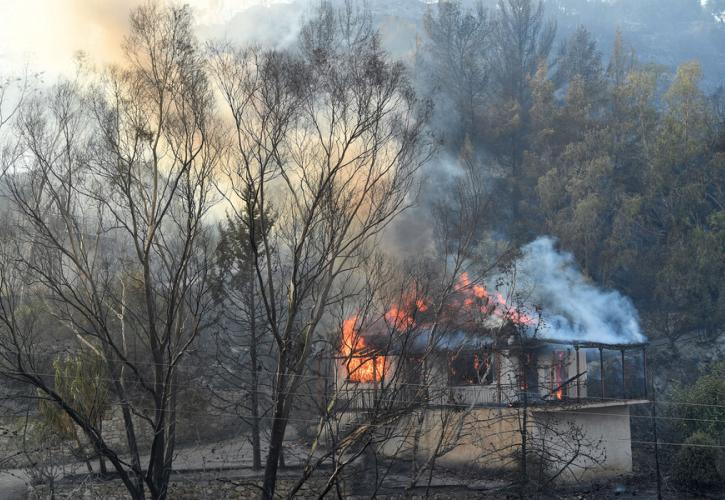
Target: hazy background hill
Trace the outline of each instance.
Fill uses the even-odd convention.
[[[660,64],[672,70],[683,62],[696,59],[703,65],[705,87],[714,89],[721,83],[725,74],[725,59],[722,55],[725,48],[725,1],[719,0],[545,0],[548,15],[558,23],[557,40],[564,40],[581,25],[585,25],[606,57],[614,42],[616,30],[621,30],[625,41],[635,49],[641,61]],[[312,14],[319,2],[315,0],[297,0],[292,2],[279,2],[256,5],[238,13],[224,25],[208,25],[201,28],[202,34],[208,38],[224,37],[238,41],[254,40],[264,44],[284,46],[293,42],[303,19]],[[422,37],[422,20],[424,13],[436,3],[417,0],[369,0],[367,4],[380,28],[385,45],[393,55],[404,58],[412,55],[416,46],[416,40]],[[484,7],[496,8],[497,0],[483,0]],[[477,4],[476,0],[464,0],[461,5],[471,7]]]

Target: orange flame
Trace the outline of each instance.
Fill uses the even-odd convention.
[[[342,337],[341,354],[345,358],[349,382],[377,382],[382,380],[388,367],[387,357],[366,352],[366,343],[356,327],[358,316],[354,315],[344,321],[342,327]],[[467,312],[478,312],[487,316],[493,315],[517,324],[532,325],[536,323],[533,318],[508,306],[506,299],[498,292],[489,292],[484,286],[472,283],[467,273],[462,273],[453,289],[462,298],[454,301],[454,305],[462,305]],[[402,296],[401,304],[393,304],[383,317],[388,326],[400,332],[406,332],[416,326],[415,314],[427,311],[429,307],[426,299],[420,297],[416,289]],[[481,363],[478,359],[474,363]]]
[[[423,312],[427,311],[428,307],[424,298],[417,297],[415,292],[407,293],[403,298],[403,305],[394,305],[385,313],[384,317],[387,324],[399,331],[404,331],[413,328],[416,324],[413,315],[418,312]]]
[[[497,292],[491,294],[484,286],[477,284],[473,284],[470,279],[468,273],[463,272],[454,287],[455,291],[463,296],[463,305],[465,309],[471,312],[478,311],[485,315],[494,315],[512,322],[516,324],[527,325],[534,325],[537,320],[513,308],[509,307],[506,300],[501,293]]]
[[[348,380],[354,382],[377,382],[381,381],[385,373],[386,367],[386,356],[366,356],[359,353],[365,350],[366,344],[364,339],[355,328],[358,317],[355,315],[343,321],[342,330],[343,335],[341,349],[341,353],[344,357],[346,361],[346,367],[348,375]]]

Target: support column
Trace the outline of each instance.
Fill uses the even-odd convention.
[[[577,378],[576,379],[577,401],[580,401],[580,388],[581,390],[580,381],[581,377],[580,376],[580,349],[578,345],[575,346],[576,364],[576,372],[575,374]]]
[[[646,400],[648,397],[648,382],[647,361],[647,357],[646,348],[642,348],[643,364],[643,369],[644,391],[644,396]]]
[[[601,395],[599,399],[604,400],[605,394],[605,385],[604,380],[605,374],[604,370],[603,349],[602,347],[599,347],[600,367],[600,377]]]
[[[501,356],[499,351],[495,351],[496,375],[497,383],[497,402],[500,406],[502,400],[501,389],[502,391],[501,384]]]
[[[625,350],[621,348],[621,354],[622,376],[622,394],[623,400],[627,398],[626,392],[625,361]]]

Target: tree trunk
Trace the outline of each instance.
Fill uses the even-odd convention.
[[[99,471],[102,476],[107,476],[108,472],[105,460],[105,457],[101,453],[101,452],[97,446],[94,446],[99,459]],[[102,437],[102,427],[103,418],[102,415],[99,419],[98,427],[99,433]]]
[[[255,290],[254,279],[250,280],[249,291],[250,343],[251,377],[251,402],[252,426],[253,469],[258,470],[262,469],[261,460],[260,427],[259,410],[258,358],[257,353],[256,318]]]
[[[155,349],[154,358],[156,363],[155,372],[154,396],[155,414],[153,430],[154,434],[151,447],[148,469],[146,477],[146,483],[148,484],[152,497],[156,500],[164,499],[164,470],[166,443],[167,423],[167,411],[168,407],[166,398],[163,368],[164,360],[158,349]]]
[[[132,490],[130,478],[127,486],[135,499],[145,499],[144,488],[144,481],[140,461],[137,438],[128,401],[126,400],[122,385],[117,379],[114,382],[117,391],[122,395],[121,402],[121,406],[124,424],[124,428],[127,442],[131,456],[131,464],[135,478],[133,490]]]
[[[286,378],[283,372],[284,360],[280,358],[280,372],[277,378],[277,399],[275,403],[274,416],[270,434],[269,447],[265,468],[262,497],[265,500],[273,500],[276,483],[276,478],[282,452],[284,437],[288,421],[287,416],[287,408],[285,392]]]
[[[524,361],[523,377],[524,381],[523,400],[523,410],[521,428],[521,474],[520,497],[525,498],[528,481],[528,472],[527,468],[528,452],[527,440],[528,436],[528,380],[528,366],[527,361]],[[526,354],[522,357],[526,360]]]

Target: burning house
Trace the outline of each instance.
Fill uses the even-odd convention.
[[[424,461],[435,455],[437,463],[449,466],[478,467],[485,469],[514,469],[519,466],[525,449],[528,461],[547,464],[537,469],[558,480],[577,480],[587,477],[605,477],[631,473],[630,407],[647,402],[646,357],[644,342],[601,343],[587,339],[558,339],[540,327],[545,321],[525,309],[507,307],[507,297],[470,282],[465,274],[459,281],[452,304],[438,321],[428,321],[427,301],[418,299],[400,307],[392,307],[381,319],[363,326],[355,315],[344,321],[339,352],[334,357],[335,389],[339,419],[353,421],[377,412],[397,410],[417,416],[398,420],[399,431],[380,448],[381,453],[390,455],[411,454]]]

